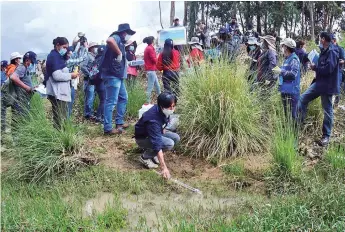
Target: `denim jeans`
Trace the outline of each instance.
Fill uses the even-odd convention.
[[[72,115],[72,110],[75,99],[75,93],[76,91],[72,85],[71,88],[71,102],[68,102],[68,117],[69,119]]]
[[[173,132],[166,132],[166,133],[162,135],[162,140],[163,146],[162,150],[165,151],[169,151],[173,149],[174,145],[180,141],[180,136],[177,134]],[[149,138],[144,138],[146,139],[136,139],[136,142],[140,148],[145,149],[143,156],[144,159],[151,159],[158,155],[157,154],[157,153],[152,150],[152,144]]]
[[[89,84],[89,81],[85,80],[84,81],[84,117],[89,117],[93,116],[93,107],[95,92],[95,86]]]
[[[104,114],[105,96],[105,88],[103,80],[95,84],[95,89],[98,95],[99,99],[99,105],[96,114],[97,119],[100,120],[104,118]]]
[[[151,95],[153,88],[154,86],[155,88],[155,90],[158,95],[161,93],[160,87],[159,83],[158,78],[155,71],[147,71],[148,84],[147,89],[147,103],[151,103]]]
[[[303,121],[306,115],[309,102],[310,102],[319,97],[321,97],[322,106],[324,113],[323,126],[322,128],[323,136],[329,138],[331,134],[333,123],[333,114],[332,99],[332,95],[327,95],[321,94],[317,91],[316,90],[316,85],[314,82],[301,96],[298,106],[299,111],[301,114],[301,121]]]
[[[299,96],[298,94],[289,94],[283,93],[281,94],[284,110],[284,112],[286,117],[290,117],[290,115],[291,115],[292,119],[296,121],[297,117],[297,108],[298,104]]]
[[[104,132],[108,132],[112,130],[112,119],[113,111],[116,104],[117,106],[117,114],[114,122],[118,125],[124,125],[124,115],[125,115],[128,98],[128,96],[125,85],[124,80],[120,78],[103,75],[102,74],[102,78],[104,82],[105,90],[105,98],[104,121]]]

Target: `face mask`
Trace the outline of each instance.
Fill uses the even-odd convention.
[[[174,110],[167,109],[163,109],[162,112],[166,115],[164,116],[168,117],[174,113]]]
[[[134,51],[134,46],[130,46],[129,49],[130,51]]]
[[[62,56],[64,56],[66,54],[67,50],[66,48],[62,48],[59,50],[59,54]]]
[[[251,45],[250,47],[249,45],[249,49],[252,51],[255,50],[255,46]]]
[[[323,46],[323,45],[320,41],[319,43],[319,46],[322,50]]]
[[[27,69],[28,72],[33,72],[34,70],[34,66],[31,62]]]
[[[129,40],[131,37],[132,36],[127,34],[124,39],[126,42],[129,41]]]

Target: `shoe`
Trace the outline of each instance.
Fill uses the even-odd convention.
[[[319,145],[323,147],[326,147],[329,143],[329,137],[323,136],[318,142]]]
[[[118,124],[116,126],[117,129],[123,128],[121,129],[126,129],[130,126],[129,125],[128,123],[123,123],[125,124],[120,124],[122,125]]]
[[[159,156],[154,156],[156,157],[152,158],[152,160],[155,164],[159,165],[160,163],[158,157]]]
[[[110,131],[104,131],[104,135],[110,136],[113,135],[118,135],[125,134],[125,131],[121,129],[113,129]]]
[[[139,160],[146,168],[150,169],[154,169],[158,168],[158,165],[153,162],[152,159],[144,159],[141,155]]]
[[[87,120],[91,121],[95,121],[98,119],[94,116],[85,116],[84,119]]]
[[[98,123],[104,124],[102,123],[104,123],[104,119],[100,118],[96,118],[95,122]]]

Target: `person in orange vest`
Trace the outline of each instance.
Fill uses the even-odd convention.
[[[22,55],[18,52],[14,52],[11,54],[10,61],[10,65],[7,66],[6,75],[8,79],[14,72],[17,67],[21,64],[21,60],[23,56],[24,55]]]
[[[200,64],[203,60],[204,62],[204,54],[203,50],[202,45],[199,41],[199,38],[197,37],[192,37],[190,42],[188,44],[192,45],[191,46],[191,51],[187,60],[188,65],[190,69],[190,67],[195,65],[200,66]]]

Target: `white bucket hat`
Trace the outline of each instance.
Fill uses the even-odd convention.
[[[100,45],[96,42],[90,42],[89,46],[87,47],[89,48],[96,47],[94,46],[98,46]]]
[[[285,38],[280,44],[281,45],[286,45],[288,47],[292,48],[296,48],[296,43],[293,39],[289,38]]]
[[[10,61],[11,60],[12,61],[14,59],[21,58],[22,60],[23,55],[22,55],[18,52],[15,52],[11,53]]]
[[[189,44],[194,47],[195,47],[201,51],[203,51],[202,44],[202,42],[201,44],[198,37],[192,37],[190,42],[187,43]]]

